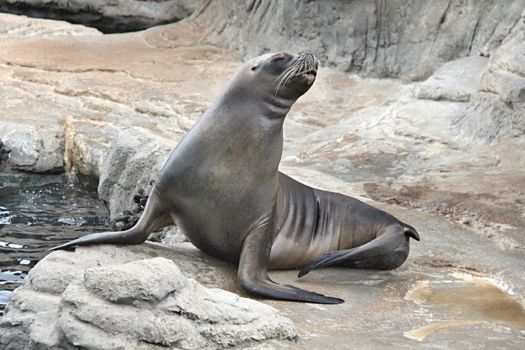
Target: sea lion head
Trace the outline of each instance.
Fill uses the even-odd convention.
[[[249,80],[256,81],[258,86],[263,86],[263,93],[272,95],[294,101],[309,90],[315,81],[319,64],[318,60],[313,54],[309,53],[292,54],[284,52],[280,52],[262,55],[247,62],[241,71],[244,78]]]

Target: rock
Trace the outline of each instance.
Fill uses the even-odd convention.
[[[479,143],[491,143],[506,137],[522,137],[525,133],[525,59],[523,53],[525,49],[525,11],[511,33],[491,57],[488,65],[483,74],[479,89],[465,114],[460,117],[457,122],[464,131],[464,135],[470,142]]]
[[[217,36],[232,48],[239,50],[246,56],[251,57],[266,51],[288,50],[293,51],[310,51],[319,56],[323,65],[349,72],[356,72],[367,76],[388,77],[404,77],[411,80],[425,79],[436,68],[448,61],[481,53],[490,55],[512,29],[525,5],[525,0],[507,1],[504,8],[490,0],[471,2],[434,1],[430,0],[411,2],[401,1],[371,2],[366,0],[342,2],[336,0],[324,1],[295,1],[273,0],[264,2],[239,0],[227,2],[212,1],[198,14],[198,18],[211,35]]]
[[[62,21],[51,21],[43,19],[28,18],[24,16],[16,16],[2,13],[4,20],[0,20],[0,36],[15,36],[20,37],[45,36],[74,35],[98,35],[102,34],[98,30],[80,25],[75,25]],[[8,4],[4,1],[0,5],[0,9]],[[8,21],[4,19],[8,17]]]
[[[134,195],[140,189],[150,189],[152,181],[156,178],[170,151],[165,141],[151,135],[146,135],[142,132],[131,129],[126,129],[119,132],[118,136],[114,139],[109,151],[99,171],[101,175],[98,190],[100,197],[108,202],[108,206],[113,219],[125,210],[130,210],[134,203]],[[131,212],[127,215],[138,220],[138,215],[133,216]],[[161,142],[151,142],[155,138]]]
[[[4,170],[6,166],[9,156],[10,150],[5,147],[1,139],[0,140],[0,171]]]
[[[35,17],[64,20],[97,28],[104,32],[111,33],[141,30],[155,25],[172,22],[176,22],[191,15],[196,8],[200,5],[200,1],[182,0],[103,0],[88,1],[82,0],[8,0],[0,3],[0,11],[10,13],[27,15]]]
[[[161,231],[153,233],[147,239],[154,242],[161,242],[164,246],[169,247],[175,247],[182,243],[189,242],[182,230],[179,226],[173,225],[175,226],[170,226],[164,227]]]
[[[108,152],[107,138],[113,137],[117,133],[114,129],[105,125],[77,119],[68,118],[63,121],[65,144],[64,155],[65,169],[72,179],[76,178],[78,174],[90,177],[96,178],[100,177],[100,170]]]
[[[417,208],[447,216],[466,225],[474,224],[476,231],[502,249],[525,249],[525,240],[517,228],[525,226],[525,220],[520,213],[520,208],[510,205],[503,205],[486,200],[491,195],[487,193],[471,193],[467,191],[453,191],[438,187],[422,184],[405,185],[391,184],[365,183],[364,188],[370,198],[380,201],[412,208]],[[498,229],[498,226],[506,228],[504,230]]]
[[[6,148],[11,150],[8,162],[11,168],[20,170],[38,172],[47,172],[62,171],[64,163],[63,158],[64,147],[63,132],[60,126],[55,125],[39,128],[20,128],[19,126],[8,123],[1,126],[5,133],[4,140]]]
[[[35,135],[28,132],[14,132],[7,135],[6,141],[9,146],[13,147],[14,151],[11,157],[11,161],[15,167],[19,167],[21,168],[34,166],[37,161],[39,156],[38,147],[38,141]]]
[[[139,188],[136,193],[133,197],[133,203],[130,211],[126,210],[120,215],[113,220],[112,225],[112,229],[118,231],[123,230],[127,230],[133,227],[138,221],[144,210],[145,206],[147,202],[148,196],[143,188]],[[152,241],[161,241],[153,239]]]
[[[163,257],[147,258],[148,253],[121,252],[115,254],[118,248],[107,246],[100,253],[90,249],[88,259],[77,260],[78,253],[59,252],[51,254],[39,263],[29,274],[29,281],[13,294],[5,316],[0,323],[0,344],[8,350],[20,346],[27,349],[47,347],[98,349],[132,348],[137,349],[158,349],[164,347],[188,349],[192,348],[221,348],[259,343],[269,340],[296,340],[297,334],[292,322],[281,315],[274,308],[223,290],[206,288],[194,280],[185,277],[174,262]],[[64,279],[56,279],[51,276],[69,276]],[[215,273],[225,273],[219,268]],[[46,275],[51,279],[39,279]],[[193,261],[199,265],[199,259]]]
[[[473,96],[471,103],[467,111],[457,119],[457,123],[460,127],[464,138],[464,142],[472,144],[482,143],[487,144],[498,141],[502,138],[507,137],[521,137],[525,132],[525,121],[519,104],[513,105],[504,102],[500,95],[493,93],[480,91]]]
[[[0,317],[2,317],[6,306],[10,301],[10,297],[12,293],[11,291],[0,291]]]
[[[421,99],[457,101],[458,102],[468,102],[472,94],[479,90],[481,77],[487,65],[488,59],[484,57],[478,57],[474,56],[451,61],[438,68],[428,79],[421,83],[417,84],[414,93],[415,97]]]

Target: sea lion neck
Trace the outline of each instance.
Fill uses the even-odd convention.
[[[293,104],[295,103],[296,99],[289,98],[277,95],[278,94],[268,94],[262,98],[265,104],[265,109],[267,109],[263,112],[268,118],[275,119],[282,119],[284,122],[284,119],[290,110]]]
[[[295,98],[288,97],[277,95],[272,88],[250,87],[244,88],[234,87],[229,89],[216,99],[214,103],[210,106],[210,109],[223,109],[225,105],[232,110],[232,117],[237,119],[242,117],[251,119],[255,122],[257,118],[269,119],[282,125],[286,116],[295,102]],[[235,106],[235,108],[230,107]]]

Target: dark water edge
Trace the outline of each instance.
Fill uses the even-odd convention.
[[[92,181],[82,181],[82,184],[70,183],[64,174],[52,175],[0,172],[0,317],[1,317],[11,291],[23,283],[30,269],[48,253],[46,249],[92,232],[100,232],[108,229],[108,212],[103,203],[98,197],[96,190],[96,184]]]

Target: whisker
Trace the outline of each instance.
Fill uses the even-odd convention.
[[[285,76],[291,71],[294,69],[294,66],[291,66],[284,71],[276,78],[276,82],[280,83],[279,84],[283,81]]]
[[[283,71],[275,80],[276,87],[275,90],[275,94],[277,94],[281,88],[289,84],[294,77],[309,72],[307,71],[315,70],[315,61],[308,56],[308,58],[302,58],[299,60],[292,66]]]
[[[295,65],[293,66],[292,66],[287,69],[278,77],[279,81],[276,88],[276,94],[277,94],[279,89],[283,86],[286,86],[291,78],[291,77],[295,75],[296,65]]]

